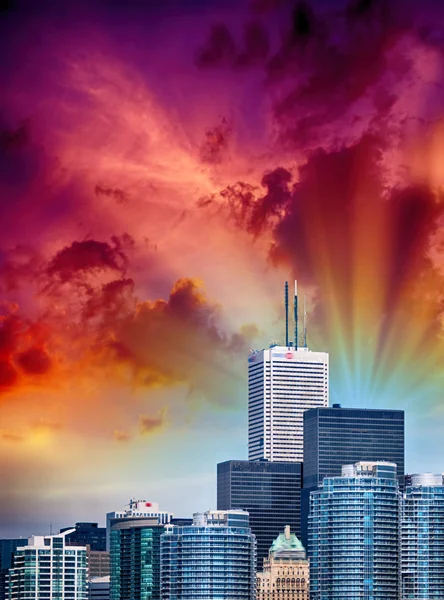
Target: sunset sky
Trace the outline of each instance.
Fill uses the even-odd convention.
[[[79,521],[104,521],[105,512],[121,508],[132,496],[148,499],[181,517],[216,506],[216,462],[247,457],[247,357],[250,350],[284,338],[283,281],[297,278],[308,303],[308,345],[330,353],[330,399],[345,406],[405,408],[406,412],[406,470],[443,472],[444,400],[443,290],[444,286],[444,5],[428,0],[375,0],[298,2],[283,0],[148,0],[104,1],[24,2],[2,2],[0,20],[0,537],[46,533]]]

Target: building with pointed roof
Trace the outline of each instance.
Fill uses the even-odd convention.
[[[257,600],[309,600],[309,563],[307,559],[305,549],[296,535],[290,532],[290,527],[286,526],[283,533],[279,534],[270,548],[268,559],[264,559],[263,572],[257,573]]]

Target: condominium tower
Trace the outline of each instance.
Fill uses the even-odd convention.
[[[309,522],[310,600],[343,600],[347,598],[358,598],[364,600],[399,600],[399,529],[400,495],[395,464],[380,462],[361,462],[354,465],[344,466],[340,477],[325,478],[320,489],[311,493]]]
[[[65,543],[65,536],[75,530],[69,530],[64,533],[51,536],[35,536],[30,538],[27,545],[16,549],[13,561],[13,566],[9,572],[9,579],[7,593],[8,600],[63,600],[68,598],[72,600],[87,600],[87,565],[86,548],[79,546],[70,546]]]
[[[444,598],[444,488],[442,475],[435,475],[428,473],[408,476],[409,482],[404,492],[401,527],[401,564],[402,598],[406,600],[431,600]]]
[[[209,511],[195,514],[192,526],[168,526],[161,538],[161,600],[208,600],[221,599],[251,600],[255,597],[256,541],[249,527],[248,513],[241,511]]]

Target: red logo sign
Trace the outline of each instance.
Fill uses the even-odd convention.
[[[291,352],[287,352],[285,356],[286,356],[286,359],[292,359],[293,357],[293,353]]]
[[[152,505],[152,504],[147,502],[146,504],[145,502],[145,506],[147,507],[151,507]]]

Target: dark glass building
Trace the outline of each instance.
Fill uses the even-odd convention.
[[[110,600],[160,600],[160,543],[161,535],[165,530],[164,526],[159,524],[159,518],[150,517],[125,517],[111,520],[110,543]]]
[[[342,465],[353,464],[362,461],[384,461],[396,463],[400,487],[404,486],[405,453],[404,436],[404,410],[344,408],[337,404],[332,407],[309,409],[304,414],[304,458],[303,487],[301,503],[301,532],[302,542],[307,546],[307,523],[309,508],[309,493],[318,489],[325,477],[340,477]]]
[[[85,546],[89,545],[92,551],[106,551],[106,527],[98,527],[98,523],[80,522],[73,527],[66,527],[60,530],[61,533],[75,528],[75,531],[66,535],[66,541],[67,545]]]
[[[4,539],[0,540],[0,600],[5,600],[6,596],[6,586],[9,570],[13,565],[13,560],[14,554],[19,547],[26,546],[28,543],[28,539],[22,539]]]
[[[231,460],[218,464],[217,471],[217,510],[241,509],[248,511],[251,529],[257,540],[257,569],[262,571],[263,559],[268,557],[269,549],[276,538],[287,524],[299,537],[300,527],[300,505],[302,474],[302,463],[292,462],[242,461]]]

